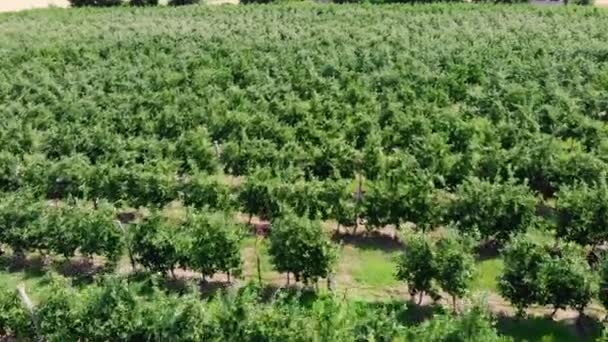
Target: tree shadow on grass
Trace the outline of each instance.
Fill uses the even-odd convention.
[[[13,255],[3,254],[5,255],[0,256],[0,270],[10,273],[14,273],[23,272],[25,279],[39,278],[45,275],[48,267],[44,257],[40,256],[27,256],[23,259],[18,258]]]
[[[90,284],[94,282],[96,276],[106,273],[112,272],[112,270],[102,265],[93,263],[89,260],[81,258],[69,258],[71,259],[58,260],[53,263],[53,270],[65,277],[71,279],[73,286],[81,286]]]
[[[46,275],[53,272],[70,279],[73,285],[78,286],[86,285],[92,283],[97,275],[107,273],[111,273],[115,270],[111,266],[94,263],[84,258],[77,257],[66,259],[59,259],[53,260],[51,257],[37,254],[32,255],[28,255],[23,259],[17,257],[13,254],[5,254],[0,256],[0,271],[11,273],[22,273],[24,279],[33,279],[42,278]]]
[[[364,310],[384,310],[390,312],[394,312],[398,321],[405,326],[415,326],[420,324],[427,320],[431,319],[435,315],[445,313],[445,308],[439,304],[432,303],[427,305],[418,305],[415,301],[407,300],[395,300],[386,302],[382,301],[374,302],[357,302],[357,305]]]
[[[232,287],[234,283],[230,283],[223,281],[208,280],[204,282],[199,282],[198,287],[200,292],[201,298],[206,299],[214,297],[220,293]]]
[[[186,277],[173,277],[169,275],[142,270],[139,270],[131,273],[120,275],[126,279],[132,289],[137,293],[144,296],[150,295],[159,290],[163,291],[170,294],[182,295],[197,292],[201,290],[199,287],[199,279],[197,279]]]
[[[339,232],[334,232],[332,239],[334,242],[353,246],[360,249],[367,250],[379,250],[387,252],[403,251],[404,245],[401,241],[386,234],[379,232],[371,231],[373,232],[367,232],[363,234],[354,234]]]
[[[485,241],[479,244],[475,249],[477,260],[479,262],[492,259],[497,259],[500,255],[500,250],[502,247],[495,241],[491,240],[489,241]]]
[[[299,304],[306,307],[310,307],[321,295],[313,288],[309,287],[305,287],[301,284],[292,284],[288,286],[273,284],[264,284],[259,291],[260,297],[260,301],[267,303],[277,300],[279,298],[286,300],[297,300]],[[257,286],[255,283],[249,286]]]
[[[557,342],[596,341],[601,334],[602,327],[601,323],[594,319],[586,317],[579,324],[574,320],[569,320],[555,321],[549,317],[530,317],[520,318],[501,315],[497,317],[497,330],[503,335],[511,337],[516,341],[548,341]]]

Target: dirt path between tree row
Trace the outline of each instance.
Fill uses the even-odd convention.
[[[68,0],[0,0],[0,12],[18,11],[36,8],[43,8],[51,6],[63,7],[67,7],[69,4]]]
[[[39,8],[45,8],[51,6],[61,7],[64,8],[69,6],[69,0],[0,0],[0,12],[6,12],[26,10],[30,9]],[[209,5],[230,4],[238,4],[240,0],[208,0],[204,2]],[[166,4],[166,1],[160,0],[161,4]]]

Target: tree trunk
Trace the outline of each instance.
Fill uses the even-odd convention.
[[[585,317],[584,308],[578,308],[577,310],[579,314],[576,320],[576,326],[578,331],[582,333],[584,332],[583,319]]]
[[[25,255],[24,250],[20,247],[15,247],[13,251],[14,257],[17,264],[20,265],[25,261]]]
[[[418,305],[421,305],[422,303],[423,298],[424,294],[424,291],[421,291],[419,295]]]
[[[50,263],[51,259],[50,255],[48,254],[44,251],[40,249],[38,251],[42,259],[42,265],[43,267],[47,267]]]
[[[125,228],[120,220],[117,220],[116,222],[118,226],[122,231],[123,233],[124,239],[127,243],[126,244],[127,252],[130,263],[131,264],[132,272],[136,272],[136,265],[135,258],[134,258],[131,246],[131,242],[126,228]]]
[[[456,296],[454,295],[452,295],[452,301],[454,313],[457,314],[458,310],[457,312]]]
[[[554,319],[557,312],[559,308],[558,307],[554,307],[554,309],[551,314],[551,318]]]
[[[360,172],[358,174],[358,183],[356,199],[356,209],[357,207],[355,214],[355,225],[354,232],[353,236],[355,234],[359,224],[358,217],[359,208],[361,200],[362,194],[362,176]]]
[[[258,280],[260,287],[262,284],[262,280],[261,267],[260,258],[258,254],[256,252],[256,266],[257,270]]]
[[[361,200],[362,194],[362,176],[360,171],[358,174],[358,180],[357,197],[357,204],[359,204]]]
[[[174,271],[174,267],[171,267],[170,269],[170,273],[173,279],[176,280],[176,276]]]
[[[230,271],[227,271],[227,279],[228,283],[231,283],[231,275]]]
[[[329,292],[333,292],[334,291],[333,276],[332,274],[329,274],[327,278],[327,288]]]
[[[526,309],[522,307],[517,307],[516,312],[516,318],[519,319],[520,319],[526,316]]]
[[[261,286],[262,284],[261,265],[261,264],[258,247],[260,238],[257,236],[257,232],[256,235],[256,239],[254,247],[255,249],[256,263],[256,267],[259,285]]]
[[[248,225],[251,225],[252,218],[252,214],[250,212],[248,220]],[[257,235],[257,232],[256,233]]]
[[[290,274],[291,273],[287,272],[287,286],[291,285],[290,284]]]
[[[338,222],[337,224],[336,231],[339,236],[340,234],[340,223]]]
[[[136,272],[136,263],[132,254],[130,250],[130,248],[128,248],[128,255],[132,270],[132,272]]]

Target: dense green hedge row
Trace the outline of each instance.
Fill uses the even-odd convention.
[[[540,305],[550,305],[554,307],[553,315],[559,309],[571,308],[578,311],[582,318],[585,309],[591,302],[599,297],[604,305],[608,304],[606,300],[606,285],[608,280],[606,271],[597,272],[608,267],[608,259],[602,261],[601,265],[594,264],[592,268],[587,259],[585,251],[578,245],[571,243],[557,243],[551,246],[546,243],[536,241],[528,236],[521,236],[512,241],[503,252],[505,263],[505,268],[499,280],[499,292],[512,303],[519,315],[523,315],[528,307],[535,304]],[[600,283],[600,274],[602,278]]]
[[[174,274],[174,270],[179,267],[200,273],[204,279],[219,273],[227,274],[229,282],[232,276],[240,276],[243,261],[241,257],[241,242],[246,232],[243,226],[237,222],[234,213],[199,211],[188,208],[184,216],[170,220],[158,210],[153,210],[144,217],[128,224],[121,223],[115,210],[106,203],[96,203],[94,207],[87,203],[57,203],[50,205],[26,193],[15,193],[0,201],[0,248],[4,245],[11,248],[15,257],[24,259],[27,252],[39,251],[47,255],[61,255],[68,259],[78,253],[85,257],[104,256],[108,266],[115,266],[120,257],[125,254],[129,256],[133,269],[142,264],[148,271]],[[338,256],[338,251],[318,221],[312,221],[289,214],[283,214],[280,220],[274,221],[269,241],[269,253],[276,270],[283,273],[294,274],[297,281],[308,283],[317,282],[319,278],[327,278],[333,272]]]
[[[54,161],[78,159],[84,164],[104,165],[137,173],[166,164],[165,176],[187,173],[194,165],[207,170],[211,164],[235,175],[249,175],[259,167],[280,170],[290,166],[299,171],[304,179],[351,178],[358,172],[371,179],[401,166],[401,160],[414,161],[415,167],[429,173],[435,187],[451,190],[471,175],[490,180],[509,175],[550,197],[561,185],[580,180],[591,184],[606,176],[606,66],[604,42],[600,38],[607,28],[604,11],[490,7],[444,6],[428,6],[368,8],[344,6],[298,6],[147,10],[72,11],[50,14],[64,20],[53,21],[34,13],[18,20],[8,17],[3,23],[0,77],[0,141],[7,160],[14,160],[18,170],[27,170],[31,159]],[[20,29],[41,20],[53,30]],[[213,152],[216,140],[220,158]],[[94,35],[107,38],[91,40]]]
[[[3,199],[0,205],[0,243],[11,247],[16,257],[24,258],[26,252],[40,251],[46,254],[62,255],[67,259],[78,253],[85,257],[104,256],[111,267],[115,265],[127,250],[134,267],[137,262],[152,271],[165,272],[172,271],[178,266],[198,271],[205,277],[212,276],[217,272],[239,275],[241,270],[240,241],[243,236],[244,231],[229,214],[189,211],[183,222],[170,222],[158,212],[154,211],[147,217],[129,225],[123,225],[118,221],[115,209],[104,203],[97,204],[97,208],[93,208],[86,203],[74,203],[50,205],[25,194],[19,194]]]
[[[14,290],[1,290],[0,295],[0,333],[33,340],[38,335],[48,341],[71,341],[76,340],[99,341],[159,341],[163,340],[182,341],[354,341],[505,341],[509,340],[498,336],[491,319],[483,310],[476,308],[459,317],[441,314],[418,326],[406,326],[397,316],[406,309],[400,306],[390,305],[377,307],[344,301],[333,297],[321,297],[306,304],[304,298],[280,294],[270,301],[263,301],[260,292],[250,287],[203,302],[193,294],[180,297],[165,294],[159,291],[150,291],[142,296],[129,287],[125,281],[110,280],[99,286],[91,286],[80,292],[55,279],[51,292],[36,305],[34,312],[37,318],[37,325],[33,324],[23,304]]]
[[[0,182],[2,194],[0,239],[17,251],[40,248],[70,256],[75,250],[115,257],[124,237],[102,209],[48,207],[47,199],[123,202],[129,205],[159,208],[178,198],[188,205],[222,210],[235,209],[272,220],[278,248],[271,248],[276,267],[312,279],[326,276],[336,254],[317,223],[292,217],[335,219],[340,225],[375,228],[412,222],[421,230],[448,224],[465,233],[503,243],[530,228],[554,229],[559,238],[591,246],[607,240],[608,127],[607,123],[608,53],[604,38],[608,23],[605,11],[580,9],[448,5],[367,7],[300,5],[220,8],[70,10],[1,15],[0,33]],[[189,224],[198,220],[167,226],[153,215],[138,225],[125,245],[138,247],[133,259],[151,269],[167,271],[179,264],[207,273],[236,271],[234,249],[236,238],[221,224]],[[532,303],[579,308],[595,294],[580,249],[565,256],[544,247],[519,250],[517,238],[508,249],[503,295],[522,308]],[[403,258],[399,277],[425,293],[424,286],[448,275],[438,263],[454,263],[466,271],[466,261],[453,257],[464,253],[434,252],[432,246],[420,242],[422,256],[437,254],[432,258]],[[535,215],[545,200],[556,205],[548,220]],[[234,187],[227,187],[218,174],[242,176]],[[73,326],[67,334],[96,334],[88,328]],[[100,340],[113,339],[115,330],[94,335]],[[49,322],[49,331],[65,338],[63,330]],[[580,298],[555,297],[565,289]],[[220,240],[231,248],[207,248]],[[16,333],[24,323],[23,319],[8,328]],[[427,268],[411,260],[436,261]],[[560,283],[557,274],[567,274],[568,283]],[[87,305],[73,304],[80,315]]]
[[[586,246],[599,245],[608,239],[608,232],[604,229],[608,224],[607,210],[608,186],[603,182],[591,187],[583,183],[563,188],[556,194],[554,208],[543,214],[543,203],[523,184],[518,184],[515,179],[487,181],[476,178],[468,178],[450,194],[434,189],[427,174],[405,169],[393,171],[388,178],[366,181],[365,193],[358,198],[349,180],[305,181],[275,176],[262,169],[233,187],[199,173],[186,181],[167,177],[161,173],[131,173],[137,183],[127,179],[100,187],[107,195],[95,196],[90,183],[106,181],[112,174],[107,172],[83,182],[84,187],[68,181],[71,177],[59,177],[65,196],[57,196],[66,200],[52,203],[71,203],[77,197],[91,198],[103,208],[82,210],[78,208],[49,207],[45,199],[49,189],[29,191],[24,190],[6,193],[0,201],[0,241],[11,246],[16,250],[42,248],[38,238],[60,236],[62,224],[79,230],[78,221],[95,222],[102,231],[115,232],[111,208],[103,209],[104,201],[97,198],[109,198],[119,201],[126,200],[127,204],[161,209],[171,201],[180,200],[188,207],[217,211],[238,211],[270,220],[274,224],[284,217],[297,216],[303,220],[312,219],[334,220],[339,226],[356,228],[361,223],[369,230],[391,225],[399,229],[407,223],[415,223],[417,230],[428,230],[440,226],[452,225],[461,232],[483,240],[494,240],[503,245],[513,236],[533,228],[556,233],[557,237]],[[112,247],[111,241],[96,254],[115,256],[120,247]],[[88,174],[75,166],[74,178],[82,179]],[[115,241],[111,236],[103,234],[96,239]],[[30,229],[37,226],[44,227],[33,234]],[[69,246],[80,246],[76,242],[64,241]],[[131,194],[130,198],[117,197],[122,193]],[[57,254],[65,254],[62,247],[57,247]],[[38,175],[46,179],[43,167]],[[56,232],[45,232],[49,226]],[[161,176],[167,183],[156,181]],[[64,222],[62,216],[68,216]]]
[[[208,200],[225,207],[223,189],[207,198],[204,189],[219,188],[204,181],[205,174],[225,173],[256,178],[259,174],[315,192],[319,181],[348,182],[362,174],[368,204],[363,215],[348,197],[353,188],[335,186],[334,203],[343,203],[332,215],[344,224],[353,224],[356,216],[364,217],[371,227],[412,221],[422,226],[432,226],[437,193],[465,192],[472,176],[490,183],[515,183],[549,198],[562,188],[602,183],[607,174],[606,79],[606,51],[601,37],[607,25],[602,11],[520,8],[471,7],[454,5],[371,8],[303,5],[262,8],[250,7],[151,11],[120,8],[104,11],[78,10],[48,14],[52,19],[33,13],[17,20],[9,15],[2,23],[0,80],[0,189],[11,192],[27,186],[50,198],[80,197],[124,201],[133,206],[162,206],[183,194],[185,202],[201,206]],[[299,213],[316,211],[316,203],[298,203]],[[269,218],[277,206],[249,211]],[[24,31],[26,23],[36,21],[44,24]],[[530,197],[520,189],[517,196]]]

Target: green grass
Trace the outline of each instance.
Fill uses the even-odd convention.
[[[344,262],[352,264],[352,277],[356,282],[367,286],[378,287],[389,287],[398,285],[399,281],[395,279],[396,264],[395,259],[398,253],[388,253],[381,250],[363,249],[354,249],[342,257],[347,258]]]
[[[494,259],[489,259],[478,262],[477,267],[477,272],[474,280],[472,286],[473,289],[477,291],[482,291],[497,292],[497,277],[501,274],[503,267],[503,263],[502,259],[498,258],[492,258]]]
[[[45,286],[44,276],[36,277],[32,277],[25,273],[21,271],[17,272],[9,272],[2,270],[4,271],[0,271],[0,289],[15,289],[19,286],[24,286],[28,294],[36,294],[41,292]]]
[[[48,279],[46,276],[46,272],[38,265],[28,265],[24,267],[16,269],[12,267],[10,260],[7,256],[0,257],[0,289],[12,289],[16,290],[17,287],[23,286],[32,299],[35,301],[37,297],[43,293],[47,287]]]
[[[257,271],[255,268],[255,254],[256,238],[249,236],[242,241],[241,248],[243,258],[252,258],[248,261],[251,261],[250,268],[245,270],[245,278],[249,277],[251,279],[256,279],[257,275]],[[263,281],[267,282],[271,280],[274,272],[268,252],[268,245],[263,241],[258,241],[258,251],[260,259],[260,267]]]

